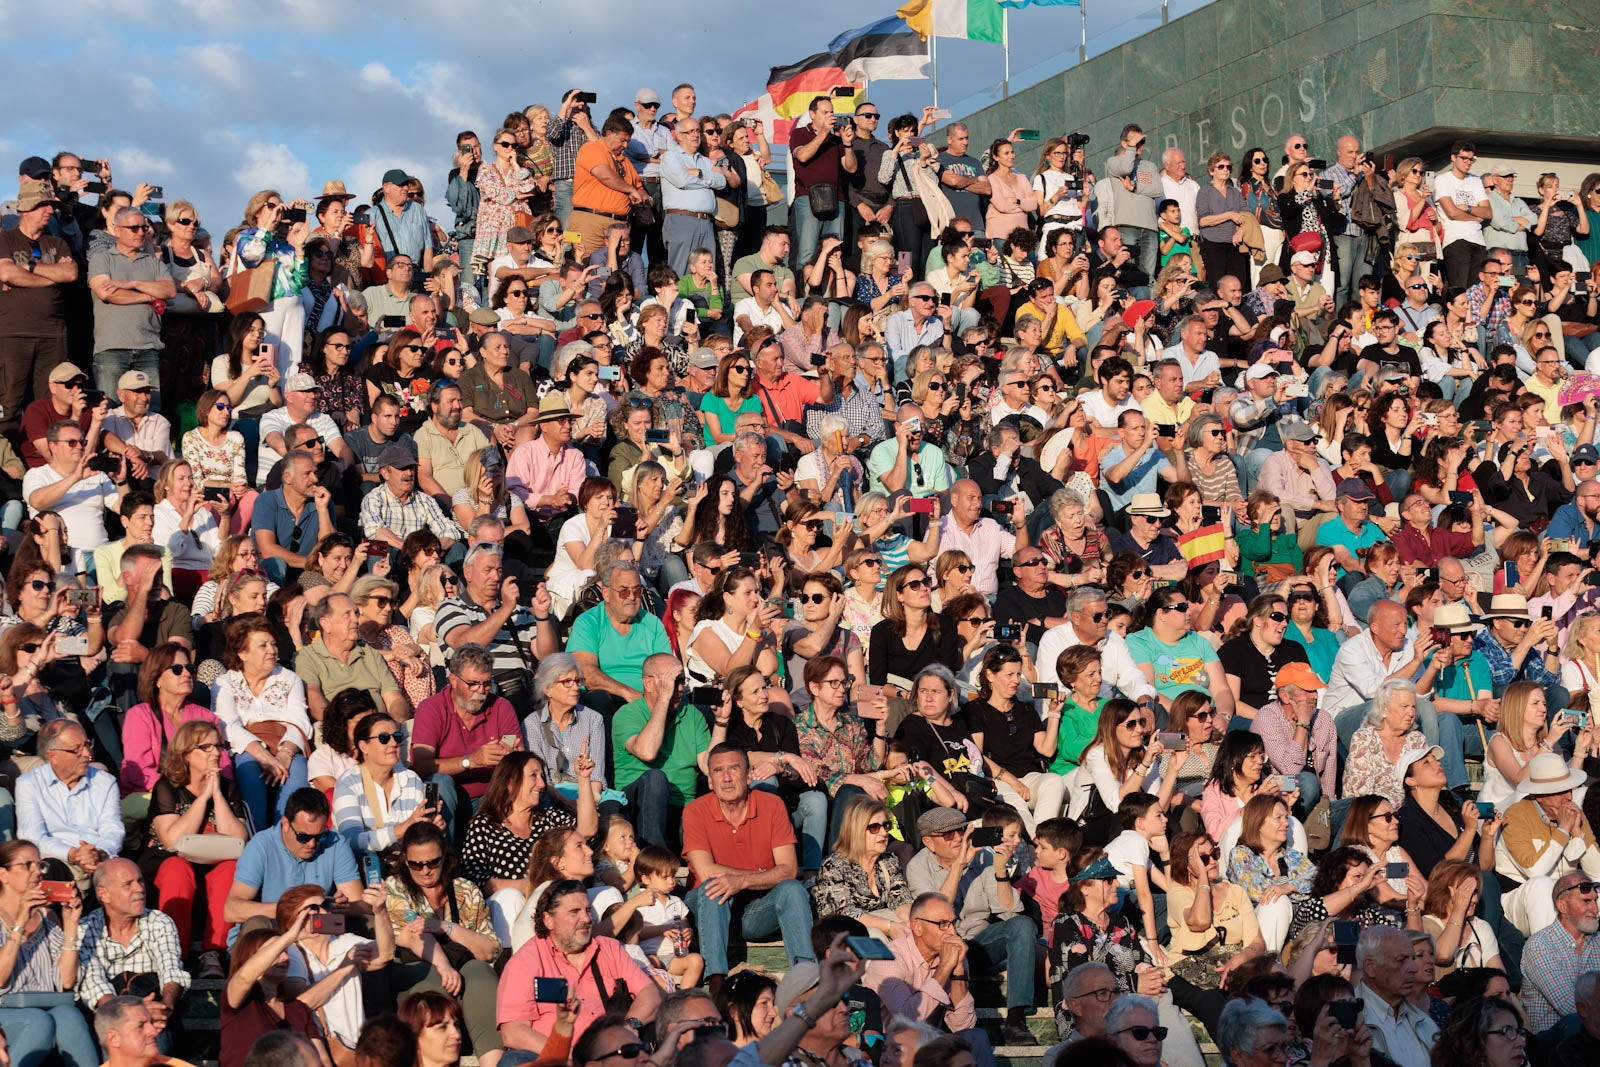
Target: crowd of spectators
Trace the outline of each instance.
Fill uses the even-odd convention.
[[[1574,190],[1500,166],[1478,175],[1467,141],[1440,164],[1375,158],[1353,137],[1208,157],[1201,186],[1178,147],[1148,159],[1146,132],[1128,124],[1096,177],[1085,138],[999,138],[976,156],[960,123],[924,142],[935,113],[837,116],[821,95],[791,135],[787,210],[761,122],[699,114],[689,84],[599,114],[578,89],[456,138],[440,211],[418,177],[393,168],[373,193],[260,189],[214,238],[193,204],[68,152],[24,159],[0,235],[0,447],[7,559],[0,639],[0,1023],[15,1063],[167,1063],[192,981],[217,982],[224,1067],[650,1062],[992,1067],[996,1045],[1037,1047],[1036,1011],[1055,1016],[1049,1061],[1204,1067],[1194,1021],[1237,1066],[1577,1063],[1600,1042],[1600,856],[1588,778],[1600,763],[1590,700],[1599,675],[1600,172]],[[781,942],[787,966],[772,976],[744,964],[756,941]]]

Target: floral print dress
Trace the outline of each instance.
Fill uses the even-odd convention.
[[[513,167],[508,175],[502,175],[496,162],[486,160],[479,168],[476,182],[480,197],[477,215],[477,225],[472,260],[475,270],[483,272],[487,265],[506,252],[505,234],[512,226],[518,210],[528,211],[526,203],[535,191],[534,175],[523,167]]]

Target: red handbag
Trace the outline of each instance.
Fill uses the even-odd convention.
[[[1323,241],[1320,234],[1313,231],[1301,233],[1289,239],[1291,250],[1296,253],[1306,251],[1320,254],[1323,248]]]

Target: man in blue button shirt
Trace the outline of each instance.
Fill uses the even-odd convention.
[[[241,854],[224,909],[227,922],[242,924],[250,920],[272,922],[275,917],[275,903],[284,892],[299,885],[318,885],[331,895],[337,890],[343,903],[360,902],[363,890],[356,862],[348,845],[340,835],[329,830],[330,806],[323,791],[308,787],[296,790],[289,798],[279,825],[256,833]]]
[[[728,156],[717,163],[697,151],[702,139],[698,123],[679,121],[674,132],[675,146],[660,158],[661,187],[664,209],[663,232],[670,265],[679,276],[687,275],[690,252],[698,248],[711,250],[717,247],[713,222],[716,209],[715,190],[724,189],[728,182]]]
[[[18,778],[16,789],[16,836],[34,843],[46,862],[57,869],[46,873],[53,878],[70,878],[86,891],[90,877],[102,861],[119,853],[123,843],[124,829],[116,777],[91,766],[93,752],[83,728],[71,719],[56,719],[44,725],[37,735],[37,750],[47,762]],[[70,869],[70,875],[61,869],[61,864]]]
[[[422,280],[432,272],[433,252],[430,229],[424,204],[411,200],[404,186],[413,179],[401,168],[393,168],[385,172],[382,179],[382,201],[371,209],[372,227],[388,261],[397,255],[407,256],[415,264],[420,264],[422,271],[413,271],[411,288],[420,292]]]

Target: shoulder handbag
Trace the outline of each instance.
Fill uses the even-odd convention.
[[[783,192],[776,181],[757,160],[757,165],[760,175],[759,188],[765,205],[771,205],[783,201]]]
[[[632,204],[629,210],[629,220],[632,225],[649,228],[658,224],[659,218],[652,200]],[[619,178],[627,185],[627,176],[619,161],[613,156],[612,161]]]
[[[228,278],[228,293],[225,305],[232,314],[261,311],[270,306],[277,262],[270,258],[253,268],[239,271]]]
[[[718,196],[715,200],[714,225],[718,230],[732,230],[738,228],[741,218],[740,206],[737,202]]]
[[[920,195],[916,195],[910,205],[914,225],[920,230],[927,232],[930,228],[930,220],[927,208]],[[905,169],[904,157],[897,154],[896,159],[896,172],[905,179],[906,185],[915,191],[915,187]]]
[[[588,966],[595,983],[597,991],[601,998],[606,1012],[626,1015],[632,1005],[634,999],[625,981],[619,978],[615,979],[608,993],[602,974],[597,965],[596,956],[591,956]]]
[[[278,749],[288,730],[287,724],[277,720],[266,720],[246,725],[246,729],[250,733],[267,748],[268,752],[276,759]]]
[[[808,187],[807,194],[809,206],[813,217],[819,221],[830,221],[838,215],[839,206],[837,185],[830,182],[817,182]]]

